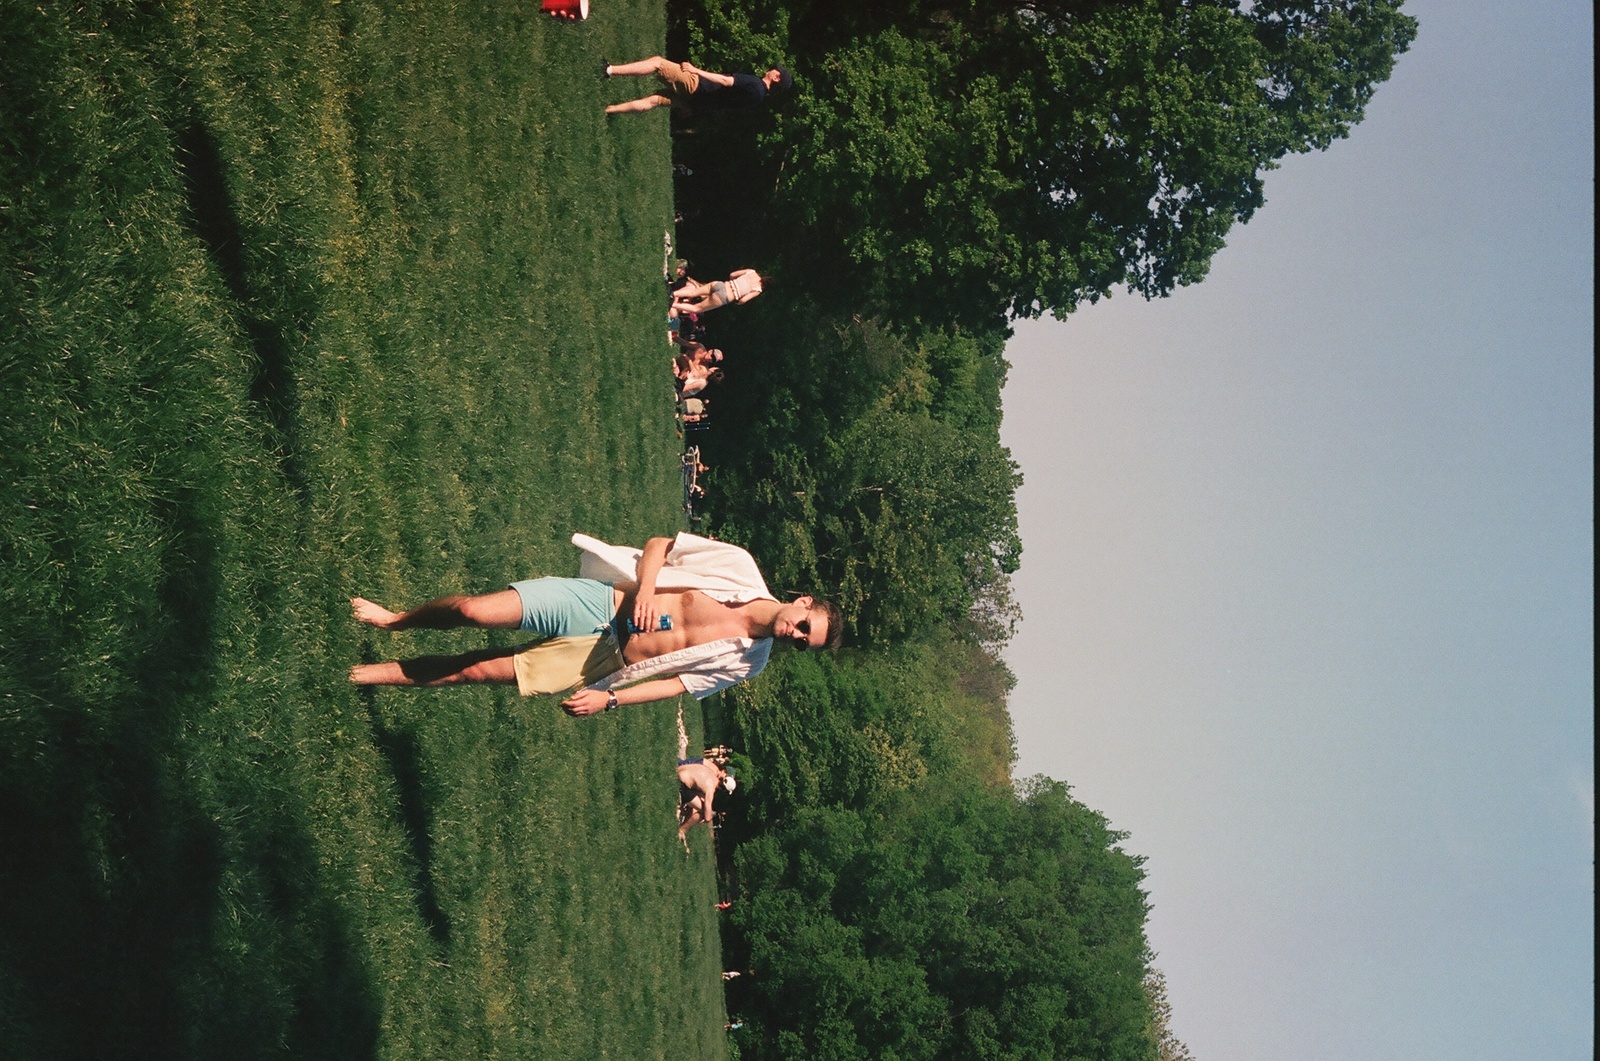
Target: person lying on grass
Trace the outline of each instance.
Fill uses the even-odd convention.
[[[677,774],[680,785],[679,823],[678,836],[682,840],[692,826],[712,822],[714,794],[719,786],[731,793],[736,789],[736,780],[722,765],[702,758],[678,759]]]
[[[356,620],[386,630],[459,628],[518,629],[534,632],[540,639],[520,648],[490,648],[469,653],[356,665],[348,675],[359,685],[437,686],[464,683],[516,684],[523,695],[571,694],[561,704],[570,715],[588,715],[620,706],[673,698],[686,692],[700,699],[757,675],[766,665],[775,638],[804,650],[838,646],[843,636],[839,612],[834,604],[804,595],[784,604],[769,592],[753,558],[742,548],[683,532],[674,538],[652,537],[642,550],[613,546],[579,533],[572,538],[582,553],[579,578],[539,578],[517,582],[506,590],[475,596],[446,596],[398,614],[362,597],[351,598]]]
[[[682,313],[703,314],[730,304],[745,303],[760,295],[763,289],[763,279],[754,269],[742,269],[732,272],[726,281],[713,281],[707,284],[686,285],[675,292],[669,312],[675,316]]]

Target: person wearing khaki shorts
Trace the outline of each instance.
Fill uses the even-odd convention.
[[[770,593],[751,555],[739,547],[684,532],[674,538],[652,537],[642,550],[610,545],[585,535],[572,536],[582,555],[578,578],[548,577],[525,580],[488,594],[446,596],[398,613],[363,597],[350,599],[355,620],[388,631],[469,628],[523,630],[539,637],[523,647],[493,647],[464,653],[358,664],[349,671],[350,681],[364,686],[444,686],[468,683],[515,684],[523,695],[568,694],[561,704],[570,715],[588,715],[623,705],[670,699],[686,693],[701,699],[761,673],[775,640],[804,650],[836,647],[842,635],[840,610],[829,602],[802,595],[785,604]]]
[[[691,106],[698,112],[746,110],[761,106],[770,92],[788,89],[792,84],[792,76],[782,67],[773,67],[760,77],[748,74],[725,74],[701,70],[688,61],[675,62],[656,55],[633,63],[603,65],[604,76],[656,76],[665,91],[605,107],[608,114],[642,112],[665,106]]]

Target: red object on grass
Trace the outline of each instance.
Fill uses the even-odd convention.
[[[555,17],[571,20],[586,20],[589,16],[589,0],[541,0],[541,9]]]

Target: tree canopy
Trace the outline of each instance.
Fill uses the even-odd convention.
[[[1054,781],[1011,786],[1010,674],[998,653],[1017,618],[1008,583],[1021,558],[1015,495],[1022,476],[998,434],[1010,321],[1072,309],[1123,288],[1153,298],[1202,279],[1231,230],[1264,204],[1263,178],[1286,154],[1323,149],[1348,133],[1417,30],[1392,0],[680,0],[678,37],[699,66],[730,71],[788,64],[797,85],[752,115],[695,116],[679,128],[681,245],[702,277],[754,265],[770,293],[707,325],[730,359],[705,447],[713,476],[706,529],[755,551],[775,591],[828,593],[842,603],[854,648],[837,661],[784,655],[761,682],[729,691],[731,739],[749,759],[723,838],[733,844],[735,904],[728,953],[759,972],[730,985],[742,1056],[828,1058],[1186,1058],[1144,942],[1140,861],[1119,850],[1122,837]]]
[[[1066,785],[1038,778],[1019,792],[954,785],[893,802],[877,817],[846,809],[807,808],[785,827],[741,845],[736,862],[749,899],[735,905],[732,917],[757,972],[746,989],[758,997],[753,1034],[740,1039],[742,1053],[753,1040],[755,1057],[853,1058],[1090,1057],[1130,1061],[1155,1058],[1144,979],[1147,959],[1140,860],[1122,853],[1103,818],[1071,799]]]
[[[997,335],[975,338],[953,329],[924,329],[912,340],[870,319],[817,320],[806,305],[757,301],[735,321],[716,323],[730,350],[749,349],[719,396],[715,440],[702,444],[717,451],[718,490],[728,501],[717,506],[716,533],[752,548],[775,587],[802,593],[821,587],[844,607],[856,643],[881,644],[966,617],[979,599],[1005,596],[1004,582],[1018,566],[1021,549],[1014,499],[1021,473],[999,440],[999,388],[1006,372]]]
[[[1263,201],[1262,175],[1286,154],[1324,148],[1360,121],[1368,100],[1414,37],[1416,22],[1400,12],[1400,0],[1089,0],[996,4],[978,0],[851,5],[822,0],[692,3],[691,36],[708,61],[792,62],[798,89],[759,135],[753,168],[773,183],[765,238],[782,241],[808,274],[836,295],[882,304],[892,316],[917,315],[975,325],[1003,316],[1062,315],[1123,285],[1150,298],[1202,279],[1234,222],[1247,221]]]

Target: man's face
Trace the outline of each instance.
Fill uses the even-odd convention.
[[[829,634],[827,613],[813,607],[813,598],[801,597],[781,609],[774,625],[776,637],[803,651],[823,648],[826,644]]]

